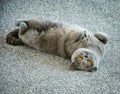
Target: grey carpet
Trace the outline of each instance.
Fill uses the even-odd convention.
[[[0,94],[120,94],[120,0],[0,0]],[[40,19],[38,18],[49,19],[55,21],[72,24],[77,24],[91,31],[91,32],[95,32],[99,31],[104,32],[109,36],[109,42],[106,48],[106,52],[104,57],[100,64],[98,72],[91,73],[80,71],[69,71],[70,61],[66,60],[60,57],[44,53],[30,48],[25,46],[13,46],[6,44],[5,39],[7,33],[16,28],[14,25],[14,21],[17,19]]]

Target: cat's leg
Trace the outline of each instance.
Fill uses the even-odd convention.
[[[41,29],[42,30],[44,26],[42,25],[45,25],[41,22],[34,20],[16,20],[15,25],[22,28],[23,32],[25,28],[26,29]]]
[[[28,27],[26,23],[25,22],[21,22],[19,27],[19,31],[18,35],[22,35],[27,31]]]
[[[24,45],[24,44],[21,39],[18,38],[18,33],[19,29],[16,29],[7,34],[6,38],[6,42],[9,44],[14,45]]]
[[[24,26],[26,24],[25,28],[27,25],[27,29],[34,29],[40,32],[42,31],[46,31],[51,28],[54,27],[60,26],[61,24],[49,21],[44,21],[30,20],[18,20],[20,21],[16,21],[15,25],[16,23],[16,26],[20,26],[22,22],[23,24],[24,22]]]
[[[15,22],[15,25],[19,27],[19,30],[18,35],[23,35],[27,30],[28,29],[29,29],[27,25],[24,21],[20,20],[19,20]]]

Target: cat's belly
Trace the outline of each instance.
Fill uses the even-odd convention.
[[[58,53],[59,36],[55,34],[57,33],[52,33],[52,30],[48,30],[47,32],[42,31],[44,32],[39,32],[36,30],[29,30],[23,35],[19,35],[19,37],[24,43],[25,44],[29,46],[30,47],[43,51],[48,53],[60,55]]]
[[[40,45],[40,50],[48,53],[54,54],[58,54],[59,45],[58,47],[59,43],[59,39],[58,36],[54,35],[55,34],[47,35],[47,34],[43,36],[40,38],[40,43],[39,47]]]

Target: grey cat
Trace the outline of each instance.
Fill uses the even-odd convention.
[[[19,27],[8,34],[6,38],[6,42],[9,44],[14,45],[23,45],[25,44],[36,49],[38,49],[44,52],[45,52],[61,56],[67,58],[71,59],[72,65],[71,63],[70,69],[75,70],[80,70],[92,72],[97,70],[98,68],[99,63],[103,56],[104,52],[105,45],[107,44],[108,39],[106,34],[99,32],[92,34],[86,30],[79,27],[66,25],[60,23],[48,21],[41,21],[31,20],[28,20],[24,21],[18,21],[14,24]]]

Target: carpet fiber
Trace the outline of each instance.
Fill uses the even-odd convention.
[[[120,94],[120,0],[0,0],[0,94]],[[69,71],[70,61],[57,56],[44,53],[34,49],[32,49],[26,46],[13,46],[6,44],[5,39],[7,33],[16,28],[13,22],[17,19],[38,19],[40,18],[45,19],[49,19],[55,21],[71,24],[76,24],[87,29],[92,32],[98,32],[96,31],[105,32],[109,36],[109,40],[103,60],[100,63],[98,71],[92,73],[80,71]]]

